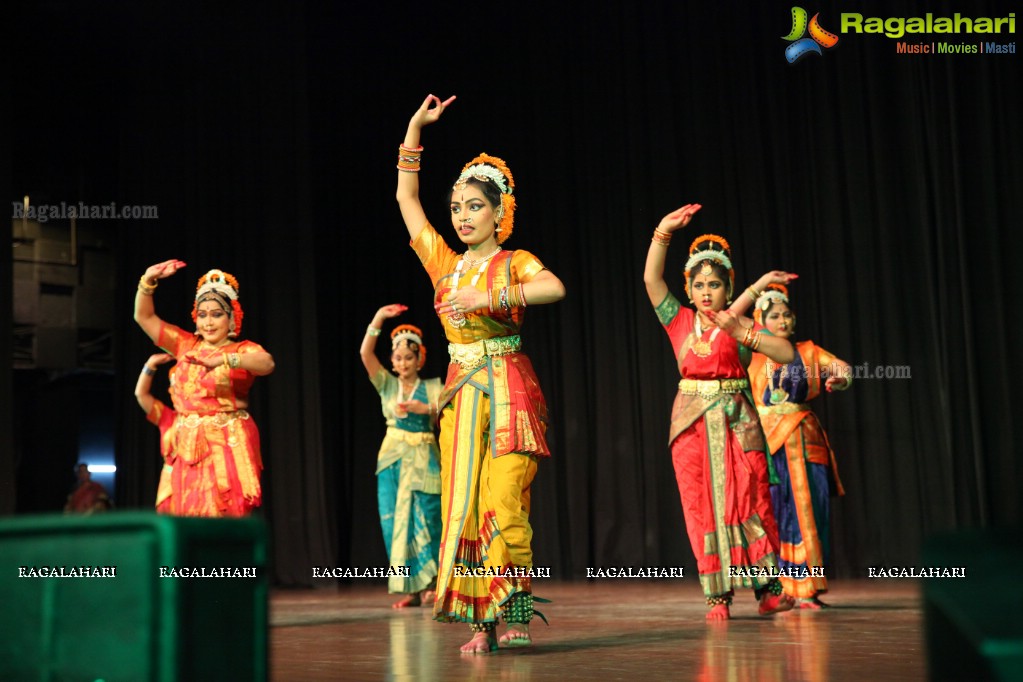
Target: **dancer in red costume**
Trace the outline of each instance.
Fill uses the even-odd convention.
[[[654,232],[643,277],[649,298],[670,339],[682,378],[672,411],[669,441],[690,542],[697,561],[700,580],[709,606],[708,620],[728,620],[734,587],[754,587],[761,615],[787,610],[793,606],[777,578],[778,533],[770,505],[765,439],[751,398],[746,368],[754,349],[780,362],[790,362],[795,355],[791,345],[740,315],[756,299],[746,293],[727,310],[735,280],[727,241],[715,235],[698,236],[691,244],[685,274],[685,289],[695,310],[683,306],[671,293],[663,277],[667,248],[674,232],[686,226],[701,206],[689,203],[664,217]],[[775,271],[764,276],[754,287],[795,277]]]
[[[231,274],[212,269],[200,278],[192,311],[197,330],[190,332],[165,322],[156,314],[153,299],[159,280],[171,276],[186,265],[180,260],[169,260],[149,267],[140,280],[135,301],[135,320],[154,343],[172,355],[177,361],[171,372],[171,398],[177,415],[174,426],[172,486],[169,513],[177,515],[211,517],[248,515],[262,500],[260,481],[262,466],[258,429],[247,411],[249,390],[256,376],[269,375],[274,369],[274,359],[258,343],[236,340],[241,331],[243,313],[238,298],[238,282]]]

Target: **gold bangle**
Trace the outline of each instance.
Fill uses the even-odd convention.
[[[519,292],[520,291],[517,286],[509,287],[508,294],[508,304],[510,308],[516,308],[520,307]]]
[[[158,281],[153,284],[148,284],[145,279],[145,275],[140,277],[138,285],[138,291],[144,295],[152,296],[156,289],[158,285]]]
[[[240,364],[240,357],[238,353],[229,353],[227,357],[228,359],[228,364],[230,368],[235,369],[239,368]]]
[[[369,325],[367,328],[367,334],[372,337],[378,337],[381,333],[381,329]]]

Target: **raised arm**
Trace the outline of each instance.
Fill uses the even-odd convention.
[[[699,204],[687,204],[664,217],[656,229],[648,251],[644,272],[644,281],[651,304],[655,307],[662,303],[669,290],[663,276],[668,244],[674,231],[678,230],[688,225],[693,215],[703,207]]]
[[[151,388],[153,377],[156,372],[156,367],[170,361],[174,357],[166,353],[159,353],[150,356],[147,360],[138,378],[134,394],[139,405],[145,413],[149,413],[155,400],[151,393]]]
[[[418,177],[419,159],[422,149],[420,145],[421,131],[423,126],[436,122],[449,104],[455,100],[455,95],[444,101],[431,94],[426,98],[410,120],[407,132],[399,154],[398,175],[396,198],[411,239],[415,240],[428,222],[419,198],[419,182]]]
[[[134,319],[154,343],[158,343],[158,338],[162,320],[156,315],[153,296],[159,280],[170,276],[187,265],[183,261],[172,259],[151,266],[146,270],[139,283],[135,300]]]
[[[390,304],[380,308],[367,328],[360,349],[360,356],[364,366],[371,378],[383,367],[375,353],[377,338],[380,334],[385,320],[396,317],[409,308],[403,304]]]
[[[757,298],[764,293],[770,284],[780,284],[787,285],[792,281],[798,278],[797,274],[780,271],[770,271],[762,276],[741,294],[735,297],[729,310],[737,316],[745,315],[750,306],[754,304]]]

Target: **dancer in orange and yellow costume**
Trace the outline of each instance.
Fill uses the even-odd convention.
[[[512,232],[515,207],[514,179],[502,159],[483,154],[465,166],[452,187],[449,202],[451,226],[465,251],[453,251],[428,221],[419,199],[420,137],[422,127],[438,120],[453,98],[443,101],[431,94],[412,116],[404,142],[399,148],[397,200],[414,249],[434,285],[436,310],[449,342],[450,365],[440,399],[440,424],[442,531],[435,619],[470,623],[474,637],[461,647],[462,653],[486,653],[498,648],[495,626],[502,617],[509,626],[499,643],[509,647],[530,645],[529,623],[533,615],[531,526],[529,520],[531,485],[539,460],[550,455],[545,435],[548,417],[546,404],[530,360],[523,352],[519,333],[526,307],[556,302],[565,296],[563,283],[530,252],[501,248]]]

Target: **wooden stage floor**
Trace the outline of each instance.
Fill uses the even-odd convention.
[[[336,590],[274,591],[270,603],[270,679],[290,682],[321,680],[473,680],[525,682],[531,680],[685,680],[772,681],[915,680],[927,678],[920,586],[911,580],[833,581],[825,600],[833,607],[822,612],[794,611],[767,617],[758,617],[751,590],[737,595],[730,622],[708,624],[703,617],[706,610],[698,585],[658,580],[622,580],[581,582],[534,581],[538,595],[554,601],[539,606],[552,624],[548,628],[537,618],[532,625],[534,647],[526,649],[504,649],[488,655],[462,656],[457,647],[471,636],[466,625],[432,622],[430,608],[394,610],[384,585],[359,585]]]

